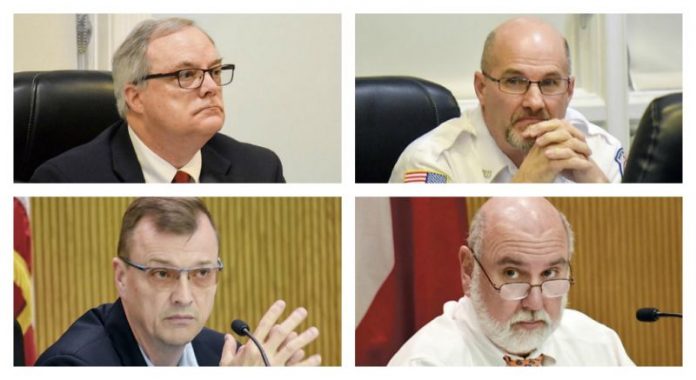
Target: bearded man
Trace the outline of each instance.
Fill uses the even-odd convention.
[[[459,251],[462,284],[465,296],[458,301],[447,302],[444,306],[444,313],[427,324],[405,343],[391,360],[389,365],[486,366],[630,366],[635,365],[626,353],[618,335],[611,329],[580,312],[566,308],[568,292],[573,283],[571,263],[574,237],[571,227],[564,215],[544,198],[491,198],[479,210],[472,221],[467,246],[462,246]]]

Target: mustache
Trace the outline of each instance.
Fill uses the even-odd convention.
[[[533,311],[520,310],[512,316],[508,322],[508,326],[519,322],[537,322],[541,321],[548,325],[552,322],[550,317],[547,312],[543,310]]]
[[[528,112],[523,110],[513,115],[512,122],[514,124],[522,119],[529,118],[538,119],[541,121],[543,121],[551,119],[550,115],[546,111],[545,109],[542,109],[537,112],[531,113],[533,112]]]

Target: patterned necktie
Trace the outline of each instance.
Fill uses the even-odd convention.
[[[525,366],[530,367],[541,366],[544,358],[544,354],[542,354],[535,358],[519,359],[514,359],[507,355],[504,356],[503,359],[506,363],[507,366],[513,366],[511,367],[520,366]]]
[[[193,182],[192,178],[188,173],[181,171],[177,171],[172,182],[173,183],[191,183]]]

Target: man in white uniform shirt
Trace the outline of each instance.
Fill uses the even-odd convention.
[[[461,281],[465,295],[458,301],[447,302],[444,306],[444,313],[427,324],[405,343],[391,360],[389,365],[430,366],[578,366],[630,366],[634,364],[626,353],[618,336],[613,330],[578,311],[566,309],[567,294],[573,282],[570,262],[573,252],[573,232],[565,217],[544,198],[493,198],[484,204],[472,221],[467,245],[460,248]]]
[[[474,85],[480,107],[464,111],[461,117],[449,120],[411,143],[402,154],[392,172],[390,182],[422,182],[431,183],[454,182],[595,182],[620,182],[623,172],[624,153],[619,141],[576,111],[567,108],[574,92],[575,80],[570,74],[569,48],[566,40],[556,29],[540,20],[524,17],[510,20],[500,25],[488,35],[483,49],[480,72],[475,72]]]

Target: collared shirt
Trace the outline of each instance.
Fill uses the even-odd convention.
[[[182,167],[178,169],[152,151],[137,135],[128,125],[128,131],[138,160],[142,169],[145,183],[171,183],[178,170],[183,171],[190,175],[198,184],[202,165],[202,157],[200,149],[197,151],[191,160]]]
[[[445,302],[443,314],[427,324],[406,342],[389,362],[390,366],[506,366],[503,356],[508,355],[515,359],[520,357],[505,352],[490,341],[483,332],[473,305],[469,297],[464,297],[457,301]],[[617,334],[608,327],[597,322],[580,312],[566,308],[559,326],[543,344],[528,356],[535,357],[544,354],[543,366],[633,366],[634,364],[628,356]]]
[[[184,346],[184,350],[180,359],[177,366],[182,367],[198,367],[198,363],[191,342],[189,342]],[[150,360],[146,353],[143,350],[142,346],[138,345],[139,348],[147,365],[147,366],[151,367],[155,366]]]
[[[479,106],[464,111],[461,117],[449,120],[412,142],[402,153],[393,170],[389,182],[395,183],[410,182],[418,182],[503,183],[510,182],[519,169],[497,145],[486,126]],[[620,182],[623,174],[624,152],[619,141],[603,129],[591,123],[579,112],[568,108],[565,119],[569,121],[586,136],[586,141],[592,152],[590,157],[606,175],[610,182]],[[562,176],[556,176],[554,183],[573,182]]]

